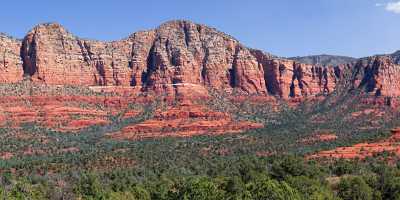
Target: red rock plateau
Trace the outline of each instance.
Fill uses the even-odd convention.
[[[376,142],[372,143],[362,143],[356,144],[350,147],[342,147],[331,150],[326,151],[322,151],[314,155],[309,156],[310,159],[342,159],[340,158],[347,159],[364,159],[367,157],[371,157],[375,155],[380,153],[387,152],[394,153],[398,158],[400,155],[400,129],[394,129],[390,138]]]
[[[135,125],[123,128],[120,132],[107,134],[108,136],[114,139],[120,139],[137,140],[150,138],[169,137],[187,137],[201,135],[217,135],[225,133],[238,133],[249,129],[262,128],[263,124],[254,123],[245,121],[234,121],[229,115],[225,113],[212,111],[203,106],[197,105],[184,104],[176,107],[169,107],[162,110],[157,110],[154,118]]]

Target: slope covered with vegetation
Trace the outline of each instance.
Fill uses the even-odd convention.
[[[256,97],[247,99],[239,95],[235,96],[209,91],[214,96],[210,100],[195,102],[212,110],[230,114],[234,120],[245,120],[264,124],[264,128],[249,130],[242,133],[215,135],[202,135],[191,137],[174,137],[146,138],[139,140],[119,140],[110,138],[108,134],[153,118],[157,109],[165,109],[168,103],[161,99],[126,105],[114,112],[113,108],[114,104],[106,104],[96,101],[77,106],[75,102],[68,102],[69,106],[83,107],[90,109],[107,111],[107,125],[91,125],[76,131],[59,130],[37,122],[23,122],[18,127],[6,124],[0,128],[0,149],[1,195],[6,199],[394,199],[398,198],[400,189],[397,183],[400,176],[395,159],[387,152],[365,160],[343,161],[308,160],[304,158],[318,151],[353,145],[360,142],[373,141],[388,137],[391,129],[400,125],[398,112],[386,106],[361,103],[366,97],[356,91],[345,94],[334,93],[326,98],[316,98],[295,104],[278,100],[273,102],[255,101]],[[69,95],[92,96],[111,99],[119,94],[94,93],[90,90],[79,88],[64,88],[41,92],[56,96]],[[3,94],[12,94],[7,88],[11,87],[20,94],[30,96],[37,96],[38,89],[33,90],[25,85],[7,85],[0,88]],[[307,140],[327,133],[335,135],[334,140]],[[126,116],[126,111],[137,110],[138,114]],[[25,104],[36,106],[28,97]],[[72,120],[80,118],[79,112]]]

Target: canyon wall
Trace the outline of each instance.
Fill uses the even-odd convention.
[[[0,40],[0,83],[12,83],[22,80],[24,76],[35,82],[51,85],[106,86],[134,87],[143,92],[150,92],[170,96],[198,96],[207,95],[208,89],[230,92],[235,91],[250,95],[270,95],[282,98],[307,97],[322,94],[328,94],[335,90],[336,85],[345,77],[350,80],[353,88],[365,88],[365,92],[380,95],[399,96],[397,80],[399,80],[398,57],[382,56],[361,59],[354,64],[335,66],[325,66],[301,63],[297,61],[275,57],[261,51],[248,48],[232,37],[207,26],[193,23],[188,21],[170,21],[153,30],[137,32],[122,40],[110,42],[105,42],[83,39],[77,37],[70,33],[62,26],[54,23],[38,25],[30,31],[22,41],[17,40],[1,35]]]

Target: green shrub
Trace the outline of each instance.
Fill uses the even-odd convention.
[[[338,196],[344,200],[372,200],[373,196],[373,189],[360,177],[344,177],[346,178],[342,178],[338,186]]]

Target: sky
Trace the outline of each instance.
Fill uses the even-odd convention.
[[[211,26],[236,38],[248,47],[260,49],[273,54],[284,57],[326,54],[360,57],[393,52],[400,49],[400,0],[54,0],[14,1],[9,0],[1,2],[0,23],[0,31],[19,38],[23,38],[25,34],[37,24],[49,22],[57,22],[61,24],[74,34],[80,37],[108,41],[124,38],[136,31],[155,28],[164,22],[175,19],[184,19]]]

